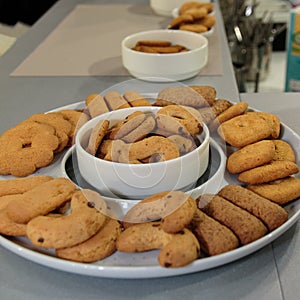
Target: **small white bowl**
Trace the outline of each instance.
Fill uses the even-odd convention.
[[[150,0],[150,5],[153,10],[157,15],[168,16],[172,16],[172,10],[177,7],[180,7],[183,3],[187,1],[188,0]]]
[[[133,34],[124,38],[121,44],[122,50],[122,59],[123,65],[131,75],[142,80],[160,82],[167,81],[175,81],[187,79],[196,76],[203,67],[207,64],[208,58],[208,42],[207,38],[196,33],[180,30],[175,30],[162,29],[158,30],[153,30],[136,33]],[[169,41],[173,44],[179,44],[186,47],[190,51],[170,54],[160,54],[139,52],[131,49],[139,40],[162,40]]]
[[[180,190],[185,191],[193,189],[199,177],[206,171],[209,160],[209,141],[210,137],[208,127],[203,123],[203,133],[200,135],[201,143],[197,148],[189,153],[174,159],[162,162],[143,164],[130,164],[113,162],[100,159],[88,153],[85,149],[92,130],[101,119],[105,119],[109,120],[111,126],[118,121],[126,117],[135,111],[151,112],[155,114],[160,108],[158,107],[137,107],[112,111],[94,118],[81,127],[76,136],[75,146],[79,170],[80,174],[88,183],[99,191],[103,196],[133,199],[141,199],[162,191],[169,190]]]

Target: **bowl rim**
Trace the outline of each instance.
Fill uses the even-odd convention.
[[[124,163],[108,161],[97,157],[87,152],[83,147],[81,142],[82,138],[89,129],[86,128],[93,122],[96,124],[101,120],[105,119],[106,115],[111,115],[115,112],[118,112],[118,110],[114,110],[100,115],[95,117],[91,119],[82,126],[78,131],[75,138],[75,149],[77,152],[77,149],[92,159],[98,161],[98,160],[105,165],[117,166],[121,168],[142,168],[146,166],[149,166],[157,168],[166,164],[175,164],[179,161],[185,160],[196,153],[206,147],[210,140],[210,132],[208,126],[202,121],[202,127],[203,129],[200,135],[205,134],[204,138],[200,145],[191,151],[179,157],[168,160],[157,162],[142,164]],[[119,110],[126,114],[127,110],[129,115],[131,111],[137,111],[142,108],[142,111],[146,111],[150,109],[152,113],[154,110],[155,114],[161,107],[157,106],[141,106],[139,107],[132,107]]]
[[[189,31],[180,30],[168,29],[158,29],[156,30],[149,30],[133,33],[127,36],[122,40],[121,45],[122,48],[130,53],[133,53],[137,55],[151,57],[163,57],[182,56],[186,56],[204,49],[208,47],[208,39],[204,36],[198,33],[193,32]],[[168,32],[172,34],[183,35],[189,35],[192,37],[199,39],[203,41],[203,45],[199,47],[197,47],[193,49],[189,49],[189,51],[176,53],[150,53],[140,52],[132,49],[126,45],[125,45],[128,40],[133,38],[141,34],[154,33],[166,33]]]

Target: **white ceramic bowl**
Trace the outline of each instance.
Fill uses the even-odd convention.
[[[174,81],[187,79],[197,75],[202,68],[207,64],[208,58],[208,42],[207,38],[196,33],[180,30],[174,30],[163,29],[159,30],[153,30],[135,33],[124,38],[121,45],[122,49],[122,59],[123,65],[128,71],[134,77],[148,81]],[[165,40],[169,41],[173,44],[179,44],[186,47],[190,51],[170,54],[160,54],[139,52],[131,49],[140,40]]]
[[[88,183],[99,191],[103,196],[134,199],[142,199],[155,193],[167,190],[179,190],[186,191],[192,189],[196,183],[198,178],[204,173],[207,168],[209,159],[209,141],[210,137],[208,128],[203,124],[203,132],[200,137],[201,143],[199,147],[189,153],[178,158],[162,162],[143,164],[130,164],[113,162],[100,159],[88,153],[85,149],[92,130],[101,119],[108,119],[111,126],[118,121],[124,118],[135,111],[151,112],[155,114],[159,109],[159,107],[138,107],[132,108],[116,110],[99,116],[91,120],[81,127],[76,136],[76,140],[75,145],[79,171],[81,175]]]
[[[187,1],[188,0],[150,0],[150,5],[154,12],[159,15],[166,16],[172,16],[172,10],[177,7],[180,7],[183,3]]]

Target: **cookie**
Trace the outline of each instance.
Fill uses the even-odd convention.
[[[238,239],[231,230],[217,221],[210,217],[199,209],[197,209],[189,226],[191,230],[197,238],[201,246],[201,249],[207,254],[211,256],[220,254],[236,249],[239,245],[239,241]]]
[[[24,121],[25,122],[29,121],[30,122],[35,122],[43,124],[46,124],[53,127],[55,129],[55,133],[57,136],[59,140],[59,145],[57,149],[54,151],[59,152],[60,152],[65,149],[65,148],[68,144],[70,138],[72,126],[70,122],[63,117],[64,116],[59,113],[54,112],[52,113],[43,113],[35,114],[31,116]]]
[[[235,174],[240,173],[245,171],[271,162],[274,158],[275,150],[275,146],[273,140],[263,140],[243,147],[229,155],[227,161],[227,169],[231,174]]]
[[[203,85],[191,85],[189,87],[204,97],[208,104],[211,105],[213,104],[215,100],[217,95],[217,91],[216,90],[213,86]]]
[[[168,233],[163,230],[160,222],[151,222],[145,223],[137,224],[126,229],[118,236],[117,243],[117,251],[132,253],[135,252],[142,252],[156,249],[160,249],[158,260],[161,267],[174,268],[187,265],[199,257],[200,253],[200,246],[198,241],[191,231],[185,228],[180,233],[174,234]]]
[[[230,119],[242,114],[246,111],[248,107],[248,103],[244,102],[239,102],[231,106],[216,117],[212,123],[210,124],[210,128],[211,130],[215,130],[220,124]]]
[[[14,221],[9,218],[5,209],[1,209],[0,212],[0,234],[2,234],[10,236],[26,236],[26,224],[21,224]]]
[[[107,218],[104,225],[100,229],[97,233],[87,240],[81,243],[71,247],[56,249],[56,256],[60,258],[78,262],[83,262],[88,263],[97,261],[109,256],[116,251],[116,242],[117,238],[121,232],[121,226],[119,222],[115,219]]]
[[[59,145],[59,141],[54,128],[46,124],[39,124],[41,123],[27,121],[17,125],[4,132],[0,137],[0,174],[5,175],[10,174],[19,177],[24,177],[33,173],[39,168],[49,165],[54,160],[54,153],[57,149]]]
[[[277,204],[272,202],[269,200],[241,186],[232,184],[233,185],[227,185],[220,190],[218,194],[229,201],[252,214],[262,221],[267,227],[269,231],[273,231],[287,221],[288,217],[288,214],[286,210]]]
[[[184,128],[186,128],[190,135],[194,135],[202,132],[202,127],[201,120],[197,118],[197,116],[192,113],[188,109],[183,106],[177,105],[169,105],[162,108],[157,111],[157,116],[160,115],[166,115],[176,119],[179,123],[181,123]]]
[[[196,107],[197,108],[205,106],[208,106],[208,104],[204,97],[197,92],[191,88],[187,86],[180,86],[176,87],[168,87],[163,89],[158,93],[157,98],[155,102],[155,105],[160,106],[164,106],[174,104],[179,105]]]
[[[182,30],[189,31],[197,33],[203,33],[208,31],[208,28],[205,26],[201,24],[197,24],[193,23],[194,24],[184,24],[180,25],[179,29]]]
[[[258,184],[270,182],[298,173],[299,167],[294,162],[288,161],[272,161],[271,163],[248,170],[243,172],[239,174],[237,179],[242,182],[249,184]]]
[[[131,144],[129,149],[128,158],[130,162],[140,161],[147,158],[154,159],[153,163],[154,162],[159,161],[164,161],[173,159],[179,157],[180,153],[175,143],[168,139],[163,137],[157,136],[152,136]]]
[[[126,91],[123,96],[128,103],[133,107],[144,106],[151,106],[151,103],[139,93],[138,92],[133,90],[128,90],[130,91]]]
[[[183,155],[190,152],[194,150],[197,146],[195,142],[192,138],[181,136],[183,135],[174,134],[176,135],[169,135],[167,138],[171,140],[171,141],[175,143],[180,153],[180,155]]]
[[[216,21],[216,20],[215,16],[211,15],[207,15],[202,18],[198,20],[197,19],[197,24],[200,25],[204,26],[209,29],[213,27],[215,25]]]
[[[256,115],[260,117],[267,122],[271,130],[271,136],[269,136],[273,139],[277,139],[279,137],[280,133],[280,119],[275,114],[264,112],[247,112],[247,114],[252,115]]]
[[[115,110],[125,108],[130,108],[130,106],[128,102],[118,93],[114,91],[109,91],[111,92],[107,92],[104,96],[104,99],[107,105],[110,110]]]
[[[273,160],[277,160],[281,161],[285,160],[293,162],[297,162],[296,161],[295,153],[292,147],[288,142],[281,140],[273,140],[273,142],[275,146],[275,151],[274,155]]]
[[[100,120],[92,130],[91,134],[89,138],[87,148],[86,146],[86,151],[91,154],[94,155],[96,155],[96,153],[102,141],[108,130],[110,122],[108,121],[110,120],[103,119],[105,120]]]
[[[183,3],[179,8],[179,13],[180,15],[185,13],[188,10],[194,8],[198,8],[202,7],[202,3],[201,3],[197,1],[187,1]]]
[[[28,222],[26,232],[29,239],[34,245],[49,248],[60,248],[71,247],[87,240],[99,231],[106,221],[106,204],[99,194],[91,190],[84,189],[74,192],[71,199],[71,211],[68,215],[58,216],[44,215],[35,217]]]
[[[110,111],[110,110],[105,101],[103,97],[99,94],[89,94],[85,100],[86,105],[89,113],[92,118]]]
[[[193,21],[197,21],[196,20],[204,18],[208,13],[207,9],[204,7],[201,7],[197,8],[190,8],[186,10],[185,11],[184,15],[191,15],[193,17]]]
[[[224,198],[217,195],[205,194],[197,199],[199,208],[208,215],[221,223],[231,229],[238,238],[241,244],[244,245],[248,244],[262,237],[266,234],[268,230],[264,224],[256,217],[245,210],[233,204]]]
[[[89,121],[90,117],[84,112],[76,110],[67,109],[65,110],[61,110],[56,113],[58,113],[62,114],[65,120],[66,119],[71,125],[71,130],[69,134],[69,141],[67,145],[68,146],[70,146],[74,144],[75,140],[75,136],[77,132],[85,123]]]
[[[155,221],[161,218],[162,228],[163,230],[170,233],[174,233],[178,232],[187,226],[190,222],[196,210],[196,201],[186,194],[180,191],[167,191],[155,194],[142,200],[128,211],[123,218],[123,225],[125,229],[134,224]]]
[[[168,26],[169,29],[178,29],[180,25],[187,23],[190,23],[194,21],[194,18],[190,15],[180,15],[171,20],[171,21]]]
[[[28,191],[24,193],[15,200],[8,204],[6,208],[8,216],[14,221],[18,223],[26,223],[35,217],[40,215],[44,215],[49,213],[62,205],[71,199],[72,194],[76,191],[76,186],[69,180],[65,178],[55,178],[51,180],[41,184]]]
[[[4,180],[0,180],[0,197],[6,195],[21,194],[37,186],[42,183],[46,182],[52,179],[52,177],[50,176],[30,176],[32,177],[18,178],[8,179]],[[1,204],[1,199],[0,202]]]
[[[247,188],[252,191],[280,205],[283,205],[292,201],[300,197],[300,179],[296,177],[290,176],[289,177],[266,183],[254,185],[248,185]]]
[[[224,122],[218,127],[217,131],[220,137],[233,147],[240,148],[245,146],[267,138],[271,136],[273,131],[266,120],[255,114],[246,113],[242,115],[238,116]]]

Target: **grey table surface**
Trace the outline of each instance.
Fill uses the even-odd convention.
[[[0,299],[7,300],[22,299],[26,300],[43,299],[181,299],[270,299],[274,300],[285,299],[290,300],[299,298],[300,288],[298,282],[299,274],[298,269],[300,257],[297,252],[300,246],[299,224],[295,224],[288,231],[275,241],[252,254],[236,261],[216,268],[196,273],[166,278],[142,279],[112,279],[78,275],[57,270],[40,265],[23,258],[11,252],[4,247],[0,247]],[[124,76],[72,77],[14,77],[8,76],[41,42],[78,3],[114,3],[118,1],[91,1],[61,0],[21,38],[16,43],[10,51],[0,58],[0,133],[33,113],[44,111],[83,100],[87,95],[95,91],[107,89],[116,84],[133,78]],[[299,94],[276,94],[272,95],[252,94],[245,94],[239,95],[236,84],[219,11],[217,9],[218,27],[223,48],[222,57],[224,74],[220,76],[207,76],[197,77],[184,81],[183,84],[213,85],[221,96],[234,101],[243,100],[248,101],[250,105],[259,109],[277,113],[284,122],[300,134],[300,128],[298,118],[300,107]],[[145,92],[157,91],[158,86],[145,84]],[[149,5],[148,1],[127,1],[133,5]]]

